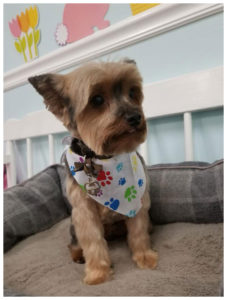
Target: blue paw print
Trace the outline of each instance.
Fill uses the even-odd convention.
[[[136,213],[136,211],[134,210],[130,210],[128,214],[127,215],[127,216],[133,218],[131,217],[135,217]]]
[[[120,172],[123,168],[123,163],[121,163],[123,162],[119,163],[116,167],[117,172]]]
[[[139,187],[142,187],[144,182],[143,183],[143,179],[139,179],[138,182]]]
[[[110,201],[105,202],[104,204],[105,206],[109,206],[111,209],[116,210],[117,210],[118,206],[119,208],[120,201],[117,199],[111,198]]]
[[[126,183],[126,179],[124,178],[120,178],[119,183],[119,185],[124,185]]]
[[[70,170],[72,175],[74,176],[76,173],[74,170],[74,166],[70,166]]]

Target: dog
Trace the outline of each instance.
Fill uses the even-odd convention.
[[[66,152],[66,163],[68,171],[66,186],[67,196],[72,207],[71,219],[77,242],[72,242],[69,248],[73,259],[79,262],[85,260],[85,270],[84,283],[91,285],[102,283],[110,279],[113,272],[106,237],[105,228],[114,228],[115,233],[120,234],[117,224],[124,224],[127,229],[127,238],[129,247],[132,253],[132,258],[139,268],[148,268],[153,269],[157,266],[158,254],[151,249],[149,230],[150,223],[149,216],[150,201],[149,192],[149,184],[143,159],[136,151],[137,147],[146,140],[147,128],[142,106],[143,97],[142,78],[134,60],[124,59],[116,62],[89,62],[65,75],[59,74],[46,74],[30,77],[28,80],[43,97],[46,107],[60,120],[73,136],[71,145]]]

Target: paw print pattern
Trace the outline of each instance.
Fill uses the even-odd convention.
[[[97,196],[100,197],[104,194],[103,193],[101,189],[97,192]]]
[[[82,163],[84,163],[84,159],[81,157],[79,157],[79,161]]]
[[[141,187],[142,187],[144,183],[143,180],[144,179],[139,179],[138,182],[138,186]]]
[[[119,181],[119,185],[124,185],[126,183],[126,179],[123,177],[124,178],[120,178]]]
[[[136,213],[136,210],[130,210],[128,214],[126,215],[131,218],[135,217]]]
[[[73,176],[76,174],[75,169],[75,167],[74,166],[70,166],[70,171]]]
[[[86,192],[86,189],[84,185],[81,184],[79,185],[82,190]]]
[[[119,206],[120,202],[118,199],[110,198],[110,200],[104,203],[105,206],[109,206],[112,210],[117,210]]]
[[[136,198],[137,191],[136,190],[134,185],[129,187],[128,187],[125,192],[124,196],[130,203],[131,201],[131,200]]]
[[[136,155],[132,155],[132,167],[134,172],[136,172],[138,167],[138,164]]]
[[[120,172],[123,168],[123,163],[121,163],[123,162],[119,163],[116,167],[117,172]]]
[[[100,170],[98,176],[97,175],[97,180],[100,181],[101,185],[104,186],[107,184],[108,185],[110,185],[112,180],[113,180],[113,177],[109,175],[111,175],[109,171],[106,171],[106,172],[102,170]]]

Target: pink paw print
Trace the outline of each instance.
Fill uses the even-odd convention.
[[[106,172],[102,170],[101,170],[98,175],[97,180],[100,181],[101,185],[104,186],[107,184],[108,185],[110,185],[112,180],[113,180],[113,177],[109,175],[111,175],[109,171],[106,171]]]

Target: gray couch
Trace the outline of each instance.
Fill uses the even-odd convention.
[[[157,165],[148,167],[151,191],[151,202],[150,217],[155,226],[151,237],[153,248],[159,252],[159,264],[157,270],[138,270],[132,261],[125,240],[114,240],[109,245],[111,257],[114,264],[115,275],[111,280],[101,285],[90,287],[84,285],[82,281],[84,266],[76,264],[71,261],[67,246],[70,240],[69,228],[71,207],[67,200],[65,193],[65,168],[60,165],[53,165],[23,183],[8,189],[4,193],[4,277],[5,295],[58,296],[217,296],[221,294],[223,253],[223,159],[212,164],[193,162],[189,163]]]

